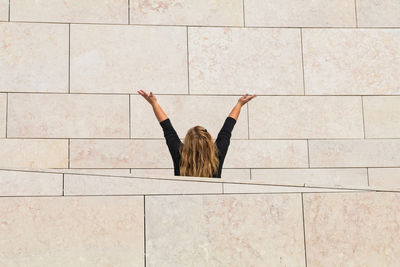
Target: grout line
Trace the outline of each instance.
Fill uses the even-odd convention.
[[[5,124],[6,122],[6,127],[5,138],[7,138],[8,121],[8,98],[9,92],[7,92],[6,95],[6,120]]]
[[[68,52],[69,52],[68,55],[68,94],[70,94],[70,82],[71,78],[70,71],[71,67],[70,66],[70,59],[71,55],[70,57],[71,45],[71,24],[69,24],[69,37]]]
[[[362,110],[363,124],[363,131],[364,139],[366,139],[365,123],[364,107],[363,100],[363,96],[361,96],[361,106]],[[377,138],[380,139],[382,138]]]
[[[131,128],[132,128],[131,115],[131,96],[132,95],[128,94],[129,100],[128,102],[129,106],[129,124],[128,122],[129,126],[129,139],[133,138],[132,137]]]
[[[249,168],[250,178],[251,181],[252,179],[252,168]]]
[[[222,189],[222,194],[226,194],[224,192],[224,183],[221,183]]]
[[[16,23],[36,23],[59,24],[67,24],[71,23],[75,24],[94,25],[104,25],[123,26],[127,26],[131,25],[136,26],[148,26],[171,27],[184,27],[188,26],[188,27],[211,28],[268,28],[297,29],[301,27],[297,26],[250,26],[242,27],[244,26],[221,25],[205,25],[183,24],[129,24],[115,23],[83,22],[68,22],[46,21],[10,21]],[[367,26],[362,27],[350,26],[336,26],[338,27],[333,26],[329,27],[330,26],[301,26],[302,28],[319,29],[352,29],[350,30],[359,29],[400,29],[400,27],[394,26],[395,27],[385,26],[379,26],[375,27]]]
[[[307,148],[308,162],[308,168],[312,168],[310,166],[310,160],[309,145],[309,139],[307,139]]]
[[[146,266],[146,259],[147,257],[146,250],[147,252],[146,247],[146,216],[145,207],[146,207],[145,203],[145,199],[146,195],[143,195],[143,203],[144,219],[144,266]]]
[[[257,94],[257,97],[261,96],[264,97],[296,97],[315,96],[336,98],[339,97],[354,97],[359,96],[378,97],[391,97],[400,96],[400,94],[364,94],[366,95],[360,94],[342,94],[338,95],[322,94],[306,94],[308,95],[300,94]],[[112,92],[74,92],[70,94],[95,95],[125,95],[131,91],[126,92],[122,92],[118,93]],[[208,96],[219,97],[224,97],[228,96],[232,97],[243,96],[243,94],[201,94],[191,93],[190,96],[204,97]],[[31,93],[40,94],[46,94],[44,95],[53,94],[67,94],[64,92],[48,92],[26,91],[21,91],[19,92],[11,92],[17,94],[33,94]],[[187,96],[187,93],[178,94],[174,93],[173,94],[163,93],[159,93],[156,95],[175,96]]]
[[[11,0],[7,1],[9,2],[8,9],[8,22],[10,22],[10,10]]]
[[[128,0],[128,25],[130,25],[130,0]]]
[[[370,186],[369,177],[369,169],[367,166],[366,170],[367,168],[367,182],[368,186]]]
[[[302,28],[300,28],[301,45],[301,49],[302,61],[302,66],[303,82],[303,89],[304,95],[306,95],[305,88],[305,82],[304,67],[304,62],[303,43],[302,32]]]
[[[357,10],[357,3],[356,5],[357,0],[354,0],[355,8],[355,12],[356,26],[358,29],[358,25]]]
[[[246,27],[245,20],[245,2],[244,4],[245,0],[242,1],[243,9],[243,27]]]
[[[188,94],[190,94],[190,84],[189,67],[189,50],[188,33],[188,26],[186,26],[186,38],[187,44],[186,48],[187,56],[186,54],[187,58],[187,76],[188,90]]]
[[[249,128],[250,130],[249,124],[250,120],[249,119],[249,103],[247,103],[247,118],[248,132],[248,140],[250,140],[250,136],[249,133],[250,135],[250,131]],[[246,140],[245,138],[244,140]]]
[[[68,138],[68,169],[70,169],[70,138]]]
[[[305,261],[305,266],[307,267],[307,261],[306,244],[305,227],[304,211],[304,207],[303,192],[301,192],[301,197],[302,207],[302,211],[303,227],[303,233],[304,245]]]
[[[64,196],[65,187],[64,186],[64,172],[62,175],[62,182],[63,180],[62,189],[62,195]]]

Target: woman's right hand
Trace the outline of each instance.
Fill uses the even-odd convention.
[[[253,96],[248,96],[248,94],[246,94],[242,96],[238,101],[238,103],[242,106],[255,97],[256,97],[256,94],[252,95]]]

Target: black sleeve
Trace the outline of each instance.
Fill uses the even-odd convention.
[[[216,140],[216,144],[220,153],[220,157],[221,163],[222,164],[226,155],[228,148],[230,144],[231,133],[236,123],[235,119],[229,116],[228,116],[225,121],[218,135]]]
[[[166,119],[160,122],[160,124],[163,130],[165,139],[169,150],[175,164],[177,162],[179,158],[179,147],[182,143],[173,127],[171,122],[169,118]]]

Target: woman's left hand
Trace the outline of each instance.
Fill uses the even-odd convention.
[[[142,90],[138,90],[137,92],[141,95],[152,105],[157,102],[157,99],[155,95],[151,92],[149,93],[151,94],[149,94]]]

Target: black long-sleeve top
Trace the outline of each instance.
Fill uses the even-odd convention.
[[[163,130],[165,139],[169,150],[173,160],[174,170],[174,176],[180,176],[179,167],[181,156],[179,151],[179,147],[183,144],[179,138],[169,118],[168,118],[160,122],[160,124]],[[228,116],[225,121],[215,141],[217,147],[219,151],[219,163],[218,172],[217,176],[212,176],[215,178],[221,178],[222,168],[227,151],[230,144],[231,133],[236,122],[235,118]]]

